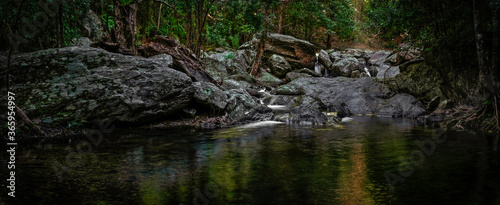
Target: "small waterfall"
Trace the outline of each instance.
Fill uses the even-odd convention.
[[[321,68],[319,64],[318,59],[319,53],[316,53],[316,61],[314,67],[314,71],[319,74],[321,74]]]
[[[369,77],[372,77],[368,69],[366,68],[368,67],[364,67],[365,72],[367,73]]]

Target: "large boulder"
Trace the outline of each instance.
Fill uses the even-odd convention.
[[[271,86],[275,86],[281,84],[282,84],[282,80],[281,80],[278,78],[267,72],[262,72],[260,77],[258,79],[259,82],[264,85]]]
[[[383,64],[378,67],[375,67],[377,73],[376,77],[380,80],[389,80],[394,78],[401,73],[400,72],[399,66],[392,66],[385,64]]]
[[[111,53],[101,49],[86,47],[67,47],[59,49],[51,49],[16,55],[12,57],[10,73],[10,90],[16,94],[17,106],[24,110],[31,119],[39,119],[46,122],[56,122],[62,124],[72,121],[81,122],[98,122],[108,120],[129,123],[146,123],[169,116],[181,110],[189,104],[193,93],[191,87],[192,81],[188,76],[165,65],[162,60],[144,58]]]
[[[91,10],[88,10],[88,11],[83,20],[83,36],[88,38],[92,41],[96,42],[101,40],[105,37],[106,33],[103,28],[101,18]]]
[[[330,58],[330,57],[326,51],[322,50],[319,53],[318,58],[318,62],[322,64],[328,69],[330,69],[331,68],[333,64]]]
[[[302,124],[325,124],[328,120],[326,116],[320,111],[320,106],[318,102],[310,96],[306,96],[301,99],[298,106],[294,107],[291,111],[291,115],[288,121],[293,123]]]
[[[387,86],[378,83],[371,78],[359,78],[355,79],[351,78],[339,77],[337,78],[300,78],[281,86],[274,90],[274,93],[286,95],[298,95],[302,94],[318,101],[321,110],[342,112],[338,114],[378,114],[381,109],[384,108],[382,116],[400,116],[401,110],[403,110],[403,115],[413,117],[419,114],[417,111],[425,110],[420,102],[413,97],[409,95],[402,97],[393,94]],[[387,109],[391,106],[395,108],[391,110]],[[410,114],[405,114],[406,111],[411,111]]]
[[[270,66],[272,74],[276,75],[278,77],[283,77],[289,72],[293,69],[292,68],[289,63],[288,63],[284,57],[274,54],[270,57],[269,58],[268,63]]]
[[[294,69],[309,68],[313,68],[316,57],[315,54],[318,49],[311,43],[307,41],[295,38],[296,37],[275,33],[269,33],[265,46],[264,57],[268,58],[274,54],[280,55],[286,59]],[[259,42],[259,38],[255,38],[251,41],[241,46],[240,49],[253,49],[258,47]]]
[[[388,57],[390,53],[391,52],[379,51],[371,55],[371,56],[368,61],[371,65],[375,65],[379,66],[383,64],[386,60],[387,56]]]
[[[337,62],[343,58],[341,51],[337,51],[329,53],[330,60],[334,63]]]
[[[226,107],[228,99],[228,98],[225,92],[213,84],[212,83],[204,82],[195,82],[194,84],[193,82],[194,93],[193,98],[195,102],[212,110],[222,110]]]
[[[350,77],[352,72],[352,71],[359,70],[359,63],[357,59],[353,57],[347,57],[349,58],[344,58],[334,64],[333,65],[331,71],[335,72],[337,75]]]
[[[447,97],[443,92],[442,88],[443,80],[437,69],[430,66],[423,62],[422,63],[414,64],[409,66],[398,75],[388,82],[389,84],[394,90],[398,90],[406,92],[414,96],[423,103],[427,103],[431,102],[434,98],[438,97],[441,99],[446,99]]]
[[[222,81],[228,78],[229,76],[226,65],[222,62],[212,58],[203,58],[202,57],[201,62],[205,70],[214,80],[218,81]]]
[[[414,118],[419,116],[425,113],[426,111],[424,107],[417,99],[410,95],[406,94],[397,94],[390,99],[385,106],[380,109],[377,114],[380,116],[395,117],[407,117]]]
[[[401,63],[406,61],[410,61],[419,58],[421,55],[421,49],[417,47],[415,47],[408,43],[404,43],[406,44],[401,44],[398,48],[399,52],[398,53],[398,58],[400,62]]]

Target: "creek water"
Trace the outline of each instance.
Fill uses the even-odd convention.
[[[492,140],[483,135],[466,133],[442,133],[437,129],[428,129],[415,125],[413,120],[354,116],[349,121],[337,126],[303,126],[274,123],[265,123],[215,130],[177,129],[173,130],[119,129],[105,135],[103,142],[89,150],[88,146],[77,146],[81,139],[35,143],[18,144],[16,172],[16,199],[10,198],[4,192],[0,197],[0,203],[13,204],[500,204],[500,172],[499,153],[493,150]],[[2,190],[6,191],[6,171],[2,167]],[[78,147],[84,155],[75,154]],[[2,166],[8,167],[3,157]],[[428,143],[422,148],[422,142]]]

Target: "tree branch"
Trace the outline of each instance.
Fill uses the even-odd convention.
[[[163,4],[169,7],[170,8],[174,9],[175,11],[175,7],[162,0],[153,0],[155,1]]]

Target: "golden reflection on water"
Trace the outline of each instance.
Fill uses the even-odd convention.
[[[363,150],[363,143],[355,143],[353,147],[349,157],[342,165],[340,179],[339,183],[339,187],[336,191],[338,195],[337,199],[340,200],[341,204],[348,205],[376,204],[375,202],[366,189],[365,189],[367,181],[367,167]]]

